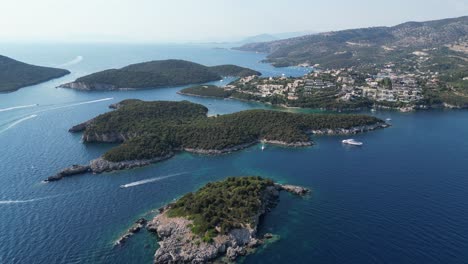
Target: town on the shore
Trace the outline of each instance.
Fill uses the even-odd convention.
[[[301,77],[290,77],[284,76],[267,78],[256,76],[249,76],[241,78],[225,86],[225,90],[247,95],[253,98],[260,98],[265,102],[274,97],[285,101],[285,105],[294,106],[294,101],[313,99],[327,95],[334,100],[345,103],[363,99],[373,102],[374,106],[380,106],[390,108],[396,108],[402,111],[410,111],[424,99],[424,88],[437,88],[440,84],[438,72],[420,71],[418,69],[404,70],[392,63],[373,69],[373,73],[354,67],[335,69],[320,69],[320,65],[302,64],[298,66],[310,68],[311,72]],[[420,55],[419,60],[425,60],[424,51],[414,55]]]

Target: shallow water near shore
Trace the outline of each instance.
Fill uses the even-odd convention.
[[[210,114],[224,114],[252,108],[273,108],[261,104],[237,101],[183,96],[176,93],[183,87],[138,91],[108,92],[81,92],[54,87],[94,71],[155,59],[182,58],[209,65],[230,63],[253,68],[269,76],[285,74],[298,76],[305,73],[303,68],[276,69],[260,62],[264,55],[191,45],[101,45],[0,45],[0,54],[31,63],[53,66],[62,65],[72,71],[71,75],[39,85],[0,95],[0,239],[0,263],[151,263],[157,240],[153,235],[141,231],[121,247],[113,248],[113,243],[139,218],[188,192],[193,191],[208,182],[238,175],[257,175],[269,177],[279,182],[305,186],[313,190],[310,196],[302,198],[283,193],[277,207],[263,219],[258,232],[279,234],[280,240],[244,259],[244,263],[466,263],[468,259],[468,140],[468,111],[430,111],[411,113],[379,111],[374,114],[382,119],[391,118],[392,127],[354,136],[357,140],[365,142],[361,148],[341,145],[342,136],[313,136],[315,146],[296,149],[267,145],[264,151],[257,145],[236,153],[217,156],[205,156],[182,153],[169,160],[143,168],[97,175],[88,174],[46,184],[40,182],[71,164],[83,164],[99,156],[114,145],[107,144],[81,144],[80,135],[67,133],[68,128],[109,110],[108,105],[130,97],[148,100],[188,100],[208,106]]]

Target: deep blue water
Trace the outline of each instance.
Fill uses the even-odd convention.
[[[234,154],[211,157],[183,153],[170,160],[144,168],[98,175],[79,176],[44,185],[41,180],[72,164],[85,163],[106,151],[111,145],[83,145],[79,135],[67,133],[69,127],[107,111],[108,105],[126,98],[139,98],[147,100],[189,100],[206,105],[214,115],[267,106],[237,101],[186,97],[175,94],[181,87],[129,92],[83,92],[53,88],[59,84],[95,71],[153,59],[176,58],[187,59],[210,65],[229,63],[255,68],[267,75],[303,75],[303,69],[275,69],[259,62],[264,55],[209,48],[205,46],[95,45],[0,45],[0,54],[36,64],[60,66],[82,55],[82,61],[64,66],[72,71],[71,75],[12,93],[0,94],[0,263],[151,263],[157,242],[155,237],[143,232],[134,237],[123,247],[113,249],[112,244],[136,219],[186,193],[197,189],[207,182],[237,175],[261,175],[282,182],[307,186],[313,190],[312,195],[303,199],[282,193],[280,204],[261,222],[260,233],[271,232],[280,235],[280,240],[244,259],[248,263],[468,263],[468,140],[468,111],[432,111],[412,113],[376,112],[380,118],[391,117],[393,126],[388,129],[362,134],[354,137],[365,142],[363,148],[347,147],[340,143],[343,137],[312,137],[317,145],[299,150],[269,146],[263,152],[256,146]],[[118,186],[138,181],[172,175],[161,180],[123,189]],[[18,106],[29,107],[5,111],[1,109]]]

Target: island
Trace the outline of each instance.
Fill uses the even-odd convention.
[[[0,92],[12,92],[24,87],[34,85],[51,80],[57,78],[61,77],[70,73],[68,70],[48,67],[38,66],[33,65],[18,61],[8,57],[0,55]]]
[[[236,48],[244,51],[263,52],[268,54],[265,61],[277,67],[290,66],[308,67],[314,72],[298,79],[293,78],[268,80],[260,79],[235,83],[233,89],[243,94],[249,100],[261,100],[275,104],[303,107],[322,108],[334,110],[373,108],[390,108],[405,111],[434,108],[468,108],[468,23],[468,16],[463,17],[421,22],[409,22],[391,27],[374,27],[328,32],[269,42],[252,43]]]
[[[269,110],[248,110],[225,115],[207,116],[208,110],[205,106],[185,101],[144,101],[132,99],[120,102],[111,106],[115,110],[104,114],[71,128],[69,132],[83,132],[82,141],[86,143],[122,143],[107,152],[101,157],[91,161],[88,165],[75,165],[60,172],[56,175],[50,177],[45,181],[54,181],[70,176],[90,172],[99,173],[144,166],[170,158],[180,151],[211,155],[227,153],[237,151],[261,142],[289,147],[300,147],[313,145],[309,134],[353,134],[388,127],[385,122],[375,117],[365,115],[347,114],[315,114],[293,113]]]
[[[159,209],[159,213],[151,220],[139,219],[129,231],[117,241],[115,245],[121,245],[136,232],[140,231],[145,224],[147,230],[156,234],[159,239],[159,246],[154,256],[154,263],[208,263],[213,261],[224,262],[231,262],[242,256],[255,252],[256,249],[276,236],[270,233],[260,236],[257,233],[260,218],[268,213],[279,201],[279,192],[284,190],[295,195],[303,196],[309,193],[309,189],[303,187],[274,183],[272,180],[255,176],[245,176],[241,177],[229,177],[221,181],[209,183],[194,193],[188,193],[176,201]]]
[[[193,84],[197,84],[220,80],[225,76],[242,77],[253,75],[261,75],[261,73],[250,69],[234,65],[222,65],[210,67],[192,62],[181,60],[160,60],[134,64],[118,69],[111,69],[102,71],[78,78],[73,82],[60,85],[59,87],[66,88],[89,91],[96,90],[129,90],[155,88]]]

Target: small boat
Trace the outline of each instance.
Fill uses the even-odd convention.
[[[343,142],[341,143],[355,146],[361,146],[364,144],[361,142],[357,141],[353,139],[346,139],[341,141]]]
[[[372,108],[371,111],[372,112],[376,112],[376,109]]]
[[[386,118],[386,121],[392,121],[392,119],[390,118]]]
[[[262,152],[265,148],[265,145],[262,145],[261,148]]]

